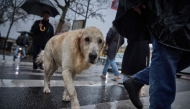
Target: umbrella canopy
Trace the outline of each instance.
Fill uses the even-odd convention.
[[[30,32],[26,31],[16,31],[19,33],[23,33],[30,34]]]
[[[50,16],[55,17],[57,15],[59,15],[59,13],[56,8],[53,4],[53,3],[48,0],[25,0],[27,1],[23,3],[20,8],[21,8],[27,12],[28,14],[32,14],[40,16],[42,16],[43,11],[48,11],[50,14]]]

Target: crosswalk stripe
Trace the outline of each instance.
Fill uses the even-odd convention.
[[[42,80],[22,80],[12,79],[14,80],[10,79],[1,79],[0,82],[0,87],[43,87],[44,83],[44,81]],[[90,86],[88,87],[93,86],[108,86],[117,85],[119,84],[113,81],[109,80],[107,81],[103,81],[105,82],[99,81],[74,81],[74,86]],[[60,86],[64,86],[64,84],[63,80],[51,80],[50,83],[51,85],[49,86],[53,87]]]

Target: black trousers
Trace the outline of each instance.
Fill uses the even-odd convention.
[[[37,63],[35,62],[38,55],[41,51],[42,49],[43,51],[45,47],[43,46],[33,45],[33,69],[37,69],[38,67]]]

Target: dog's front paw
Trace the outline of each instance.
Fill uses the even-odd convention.
[[[63,97],[63,101],[70,101],[71,100],[69,95],[68,94],[64,94]]]
[[[73,106],[75,107],[71,107],[71,109],[80,109],[80,106]]]
[[[71,101],[71,109],[80,109],[80,105],[78,101],[79,100],[73,100],[75,101]]]
[[[50,93],[50,89],[46,87],[45,87],[43,91],[43,92],[47,94]]]

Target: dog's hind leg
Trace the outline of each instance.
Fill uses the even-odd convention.
[[[46,93],[50,93],[50,88],[49,90],[50,85],[50,81],[51,77],[53,74],[58,68],[58,67],[53,59],[50,59],[50,61],[47,57],[45,60],[44,58],[44,88],[43,92]]]

